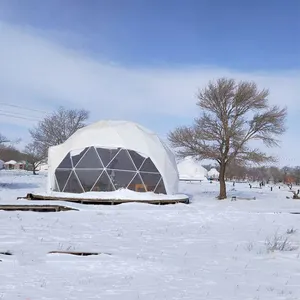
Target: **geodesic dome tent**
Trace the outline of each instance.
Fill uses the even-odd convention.
[[[178,187],[178,173],[174,155],[170,150],[160,139],[157,135],[138,124],[126,121],[101,121],[83,128],[74,133],[67,141],[60,145],[49,148],[48,159],[48,190],[52,191],[74,193],[80,193],[94,191],[114,191],[123,188],[141,192],[152,191],[156,193],[173,194],[177,193]]]
[[[179,179],[182,180],[205,180],[207,177],[207,170],[197,161],[192,157],[188,156],[189,157],[186,157],[177,164],[177,166],[179,174]]]
[[[219,172],[214,168],[210,169],[208,172],[208,176],[209,178],[218,179],[219,177]]]

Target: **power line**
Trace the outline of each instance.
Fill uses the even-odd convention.
[[[12,107],[19,108],[31,111],[41,112],[43,113],[47,113],[49,112],[37,109],[30,108],[18,105],[11,104],[5,103],[0,103],[0,105]]]
[[[22,119],[32,121],[38,122],[36,121],[41,121],[40,119],[36,119],[27,117],[19,116],[11,114],[4,113],[0,113],[0,115],[5,116],[6,116],[14,118]]]
[[[40,118],[35,116],[25,114],[17,112],[2,110],[0,108],[0,112],[2,113],[11,115],[24,117],[33,119],[40,120]]]

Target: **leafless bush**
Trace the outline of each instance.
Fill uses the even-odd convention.
[[[278,235],[277,233],[271,238],[267,238],[265,243],[266,247],[269,252],[280,251],[293,251],[298,249],[298,246],[293,245],[290,241],[288,237],[283,235]]]

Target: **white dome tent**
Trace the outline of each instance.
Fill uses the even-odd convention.
[[[207,176],[208,174],[208,178],[214,179],[218,179],[219,177],[219,172],[214,168],[212,168],[212,169],[208,171]]]
[[[170,150],[160,139],[156,134],[135,123],[126,121],[111,121],[100,121],[85,127],[74,133],[67,141],[60,145],[49,148],[48,159],[48,192],[56,191],[58,192],[77,193],[101,191],[112,191],[125,188],[135,191],[151,191],[155,193],[170,194],[176,194],[178,190],[178,173],[175,158],[173,154]]]
[[[198,181],[202,181],[207,179],[207,170],[198,162],[192,157],[188,156],[178,163],[177,166],[179,174],[179,179],[182,180],[187,180],[194,181],[192,180]]]

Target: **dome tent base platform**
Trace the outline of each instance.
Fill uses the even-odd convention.
[[[41,195],[29,193],[24,197],[19,197],[16,199],[24,199],[34,201],[63,201],[83,204],[98,205],[116,205],[126,203],[144,203],[158,205],[176,204],[178,203],[189,204],[189,197],[175,198],[170,197],[170,199],[166,198],[162,199],[141,199],[143,200],[135,199],[112,199],[92,198],[70,197],[55,196],[47,195]]]

